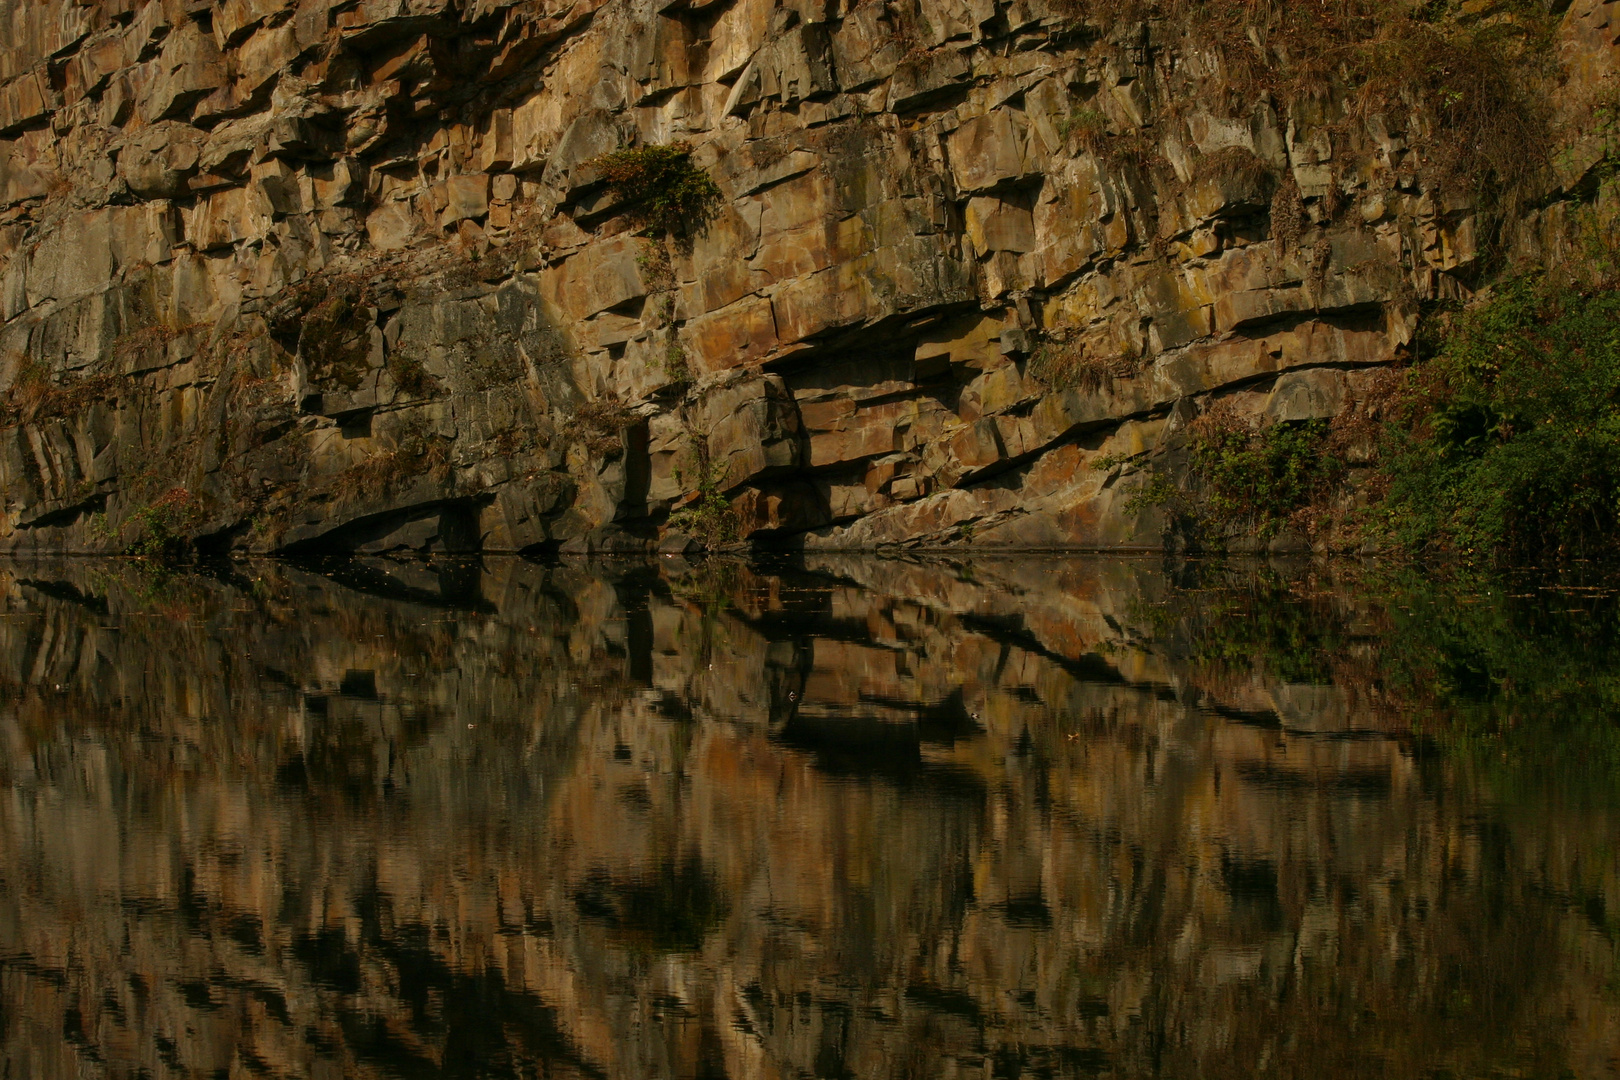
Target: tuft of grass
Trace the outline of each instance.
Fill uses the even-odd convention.
[[[1282,253],[1286,253],[1296,245],[1303,234],[1308,219],[1299,189],[1290,173],[1274,192],[1270,209],[1271,233]]]
[[[332,489],[334,496],[342,501],[390,491],[402,481],[425,475],[446,476],[450,469],[449,451],[444,439],[437,436],[422,422],[407,423],[397,434],[393,448],[373,455],[338,474],[333,480]]]
[[[600,398],[580,402],[563,426],[562,435],[566,441],[579,441],[595,457],[615,456],[623,450],[622,431],[635,420],[634,415],[626,405],[612,398]]]
[[[422,361],[413,355],[396,351],[388,356],[385,365],[396,388],[408,398],[416,399],[431,397],[439,388],[439,380],[427,371]]]
[[[369,324],[361,316],[365,309],[363,290],[353,282],[337,283],[319,300],[304,313],[298,342],[312,379],[318,385],[338,384],[350,391],[358,389],[371,369],[368,360],[370,349]]]
[[[0,428],[9,428],[50,419],[77,417],[93,404],[113,396],[130,382],[124,376],[108,374],[66,379],[60,382],[53,379],[48,368],[31,357],[23,357],[19,364],[13,383],[0,400]]]
[[[1115,355],[1096,355],[1078,343],[1050,340],[1037,347],[1028,364],[1029,375],[1053,391],[1078,390],[1087,393],[1095,393],[1115,380],[1135,377],[1149,365],[1149,359],[1128,345]]]
[[[1093,154],[1101,153],[1108,135],[1108,118],[1100,111],[1087,105],[1072,109],[1069,115],[1060,119],[1057,126],[1059,136],[1067,144]]]
[[[1247,147],[1232,146],[1200,157],[1194,164],[1194,182],[1231,180],[1247,188],[1263,190],[1275,183],[1275,169]]]

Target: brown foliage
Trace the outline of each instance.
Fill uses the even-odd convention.
[[[562,433],[566,441],[580,441],[593,456],[601,457],[615,454],[622,449],[621,433],[634,419],[634,414],[624,405],[616,400],[604,398],[580,402],[562,428]]]
[[[406,425],[398,434],[394,448],[373,455],[340,473],[333,481],[333,494],[341,500],[353,499],[369,493],[387,492],[404,480],[425,475],[446,476],[449,470],[449,451],[443,439],[436,436],[423,423]]]
[[[1551,67],[1551,20],[1543,6],[1524,0],[1508,0],[1498,18],[1480,19],[1467,16],[1458,0],[1091,0],[1090,15],[1099,21],[1157,19],[1184,32],[1194,45],[1213,48],[1221,58],[1225,96],[1238,109],[1268,95],[1286,104],[1323,100],[1336,87],[1350,92],[1352,113],[1365,115],[1389,109],[1402,116],[1415,109],[1427,130],[1413,132],[1432,181],[1472,192],[1510,213],[1548,164],[1549,117],[1537,79]]]
[[[1132,378],[1146,368],[1149,359],[1128,347],[1117,353],[1102,355],[1091,351],[1079,342],[1053,340],[1042,344],[1031,356],[1028,369],[1031,376],[1053,390],[1061,391],[1073,389],[1092,394],[1117,379]]]
[[[53,381],[47,369],[32,358],[23,358],[19,364],[16,377],[0,402],[0,428],[8,428],[48,419],[77,416],[95,402],[111,397],[129,381],[121,375],[96,375]]]

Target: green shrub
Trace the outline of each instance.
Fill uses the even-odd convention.
[[[1499,562],[1612,556],[1620,511],[1620,291],[1554,289],[1527,278],[1507,282],[1489,302],[1458,317],[1439,356],[1413,370],[1404,401],[1386,430],[1383,451],[1388,490],[1383,502],[1384,522],[1395,541],[1413,553],[1442,552]]]
[[[721,489],[722,470],[710,462],[702,439],[694,434],[691,439],[693,452],[699,468],[697,490],[694,498],[671,512],[666,523],[670,530],[684,533],[708,547],[713,548],[738,541],[739,533],[737,516]],[[677,470],[677,481],[682,478]]]
[[[1344,465],[1331,450],[1328,423],[1321,420],[1277,423],[1257,430],[1232,413],[1217,406],[1190,426],[1188,439],[1191,473],[1202,513],[1227,530],[1247,528],[1266,538],[1274,534],[1289,518],[1331,491],[1344,472]]]
[[[717,212],[722,193],[705,171],[691,162],[692,149],[687,143],[676,143],[618,150],[597,157],[590,162],[617,197],[636,224],[649,234],[689,238],[701,233]]]
[[[193,534],[202,523],[204,514],[199,499],[184,487],[177,487],[169,490],[152,502],[137,509],[131,514],[126,527],[133,526],[134,536],[125,547],[125,554],[165,563],[178,562],[189,553]]]

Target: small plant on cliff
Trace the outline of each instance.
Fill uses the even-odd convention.
[[[0,401],[0,427],[9,427],[48,419],[73,417],[80,414],[96,402],[111,396],[127,385],[129,380],[121,376],[111,375],[80,376],[59,382],[53,379],[47,367],[31,357],[18,357],[12,384]]]
[[[676,293],[674,273],[666,241],[651,241],[637,259],[649,288],[649,302],[653,304],[657,322],[657,328],[663,337],[662,372],[673,388],[683,387],[692,381],[692,370],[679,336],[679,328],[676,316]]]
[[[1068,115],[1059,119],[1057,126],[1059,137],[1065,142],[1091,153],[1099,153],[1108,135],[1108,118],[1097,109],[1087,106],[1074,108]]]
[[[738,539],[736,517],[724,496],[706,481],[694,499],[670,513],[668,523],[670,530],[683,533],[711,548],[734,542]]]
[[[1139,374],[1148,363],[1140,351],[1127,344],[1117,354],[1101,356],[1090,353],[1081,344],[1053,339],[1040,344],[1031,355],[1028,366],[1029,375],[1054,391],[1078,390],[1087,393],[1095,393],[1115,380],[1131,378]]]
[[[386,368],[398,391],[408,398],[424,398],[432,396],[439,388],[439,380],[429,372],[421,360],[416,356],[396,350],[389,355],[386,362]]]
[[[1389,534],[1405,549],[1503,562],[1615,556],[1615,535],[1620,528],[1620,291],[1612,287],[1556,288],[1539,279],[1520,278],[1502,285],[1492,300],[1457,317],[1438,356],[1412,370],[1406,394],[1386,432],[1382,456],[1389,490],[1381,508]]]
[[[673,385],[684,385],[692,381],[692,370],[684,347],[672,327],[666,339],[663,362],[663,372]]]
[[[615,457],[623,453],[623,431],[635,421],[635,415],[626,405],[612,398],[599,398],[580,402],[574,407],[572,414],[563,426],[561,434],[566,441],[581,442],[593,457]]]
[[[667,524],[670,530],[684,533],[711,548],[734,542],[739,538],[737,516],[721,490],[722,470],[708,459],[706,443],[700,436],[691,437],[692,451],[698,465],[697,490],[691,499],[670,514]],[[682,478],[677,470],[677,481]]]
[[[125,546],[125,554],[165,563],[177,562],[184,558],[191,548],[191,536],[202,523],[203,513],[199,498],[183,487],[174,487],[150,503],[133,511],[125,528],[133,527],[134,536]]]
[[[338,474],[333,481],[332,492],[338,499],[350,499],[365,496],[374,498],[392,489],[403,481],[429,475],[441,480],[448,478],[451,471],[450,455],[445,440],[436,435],[422,420],[412,420],[403,426],[394,434],[394,448],[373,455]]]
[[[1229,182],[1249,188],[1269,191],[1276,182],[1276,171],[1270,164],[1245,147],[1229,147],[1200,157],[1194,162],[1194,182]]]
[[[701,233],[717,212],[722,194],[710,176],[692,161],[692,147],[684,142],[622,149],[601,155],[590,162],[621,202],[627,215],[648,235],[689,239]]]

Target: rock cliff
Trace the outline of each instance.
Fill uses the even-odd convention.
[[[1418,60],[1405,35],[1377,38],[1380,3],[1296,4],[1281,22],[1227,0],[673,0],[90,0],[2,0],[0,62],[0,545],[9,550],[114,551],[190,543],[216,550],[607,550],[687,543],[681,533],[807,547],[922,545],[1157,547],[1175,538],[1136,475],[1176,472],[1179,433],[1217,398],[1254,422],[1366,416],[1375,374],[1408,357],[1424,304],[1466,297],[1509,259],[1556,262],[1586,235],[1614,227],[1612,120],[1620,3],[1460,4]],[[599,165],[616,148],[685,145],[720,197],[684,236],[646,235]],[[1357,12],[1370,31],[1315,43],[1289,35],[1301,12],[1326,33]],[[1505,57],[1519,65],[1518,84],[1489,81]],[[1454,41],[1494,43],[1471,58]]]

